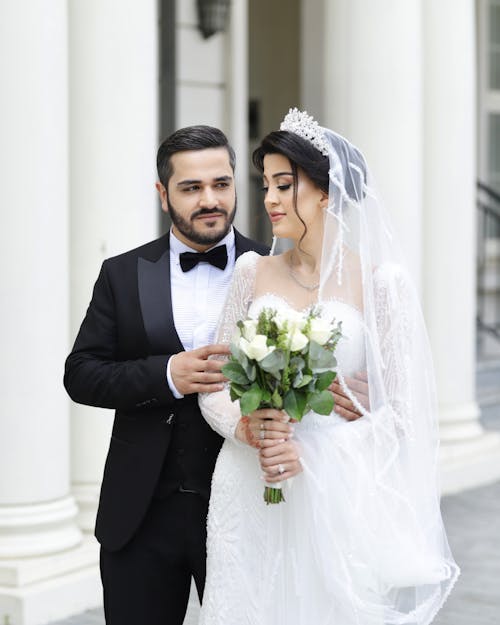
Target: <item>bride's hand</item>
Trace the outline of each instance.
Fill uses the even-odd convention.
[[[235,433],[236,438],[241,441],[256,448],[261,448],[266,441],[288,440],[293,431],[288,415],[285,412],[273,409],[259,409],[246,416],[241,417],[237,425]]]
[[[262,445],[259,455],[260,462],[266,483],[272,483],[281,482],[298,474],[303,470],[300,459],[300,452],[298,444],[292,440],[283,441],[265,440]]]

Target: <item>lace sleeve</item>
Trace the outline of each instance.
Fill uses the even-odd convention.
[[[397,435],[411,439],[415,436],[416,420],[428,419],[431,431],[434,411],[432,400],[434,396],[434,379],[430,349],[426,339],[424,323],[417,297],[409,277],[401,267],[395,264],[385,264],[378,268],[374,275],[374,302],[377,330],[383,366],[383,387],[385,391],[385,400],[391,413]]]
[[[254,287],[256,266],[259,255],[254,252],[247,252],[238,258],[236,263],[232,281],[219,323],[216,341],[218,343],[230,343],[236,328],[237,322],[245,317],[252,299]],[[241,415],[238,402],[231,402],[229,394],[229,384],[227,383],[222,391],[211,393],[199,393],[199,403],[202,414],[212,428],[225,438],[234,439],[234,432]]]
[[[374,300],[377,330],[382,362],[383,384],[385,391],[386,410],[389,409],[398,436],[412,436],[414,431],[413,416],[414,410],[412,392],[415,381],[412,377],[416,374],[425,374],[421,367],[418,372],[412,371],[418,364],[416,350],[425,347],[412,345],[412,341],[418,321],[414,316],[419,307],[409,305],[414,297],[409,279],[401,268],[394,264],[385,264],[378,268],[374,275]]]

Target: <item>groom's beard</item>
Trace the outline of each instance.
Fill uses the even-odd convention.
[[[189,219],[183,218],[170,202],[167,196],[168,212],[173,224],[184,237],[194,243],[201,245],[208,245],[215,244],[221,240],[228,234],[235,216],[237,205],[237,198],[235,198],[235,203],[233,208],[230,212],[221,208],[206,208],[200,209],[191,214]],[[221,225],[209,231],[201,232],[197,230],[195,221],[198,216],[212,214],[222,215],[224,218]]]

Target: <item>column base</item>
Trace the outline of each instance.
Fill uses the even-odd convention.
[[[477,487],[500,480],[500,434],[495,432],[487,432],[483,431],[480,435],[472,439],[453,442],[443,442],[440,451],[440,473],[442,494],[451,494]]]
[[[52,553],[63,552],[75,547],[80,543],[82,536],[80,531],[75,522],[77,510],[74,500],[70,495],[59,499],[42,503],[13,505],[5,506],[0,504],[0,561],[7,559],[41,556]]]
[[[45,625],[54,621],[66,618],[102,604],[102,593],[98,566],[99,546],[94,537],[86,537],[81,545],[74,549],[55,555],[13,560],[0,560],[0,623],[8,625]]]

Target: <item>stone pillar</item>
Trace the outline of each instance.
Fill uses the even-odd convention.
[[[92,288],[104,259],[142,244],[158,236],[159,213],[154,186],[156,175],[155,163],[158,140],[157,4],[154,0],[120,2],[119,11],[114,0],[71,0],[69,4],[70,80],[70,140],[71,190],[70,194],[71,342],[75,337],[91,297]],[[101,478],[110,435],[112,411],[72,404],[72,447],[71,452],[73,492],[79,506],[79,521],[81,528],[88,532],[93,532]]]
[[[59,618],[97,604],[99,596],[94,550],[82,544],[82,535],[76,524],[76,505],[70,493],[69,456],[69,405],[62,383],[63,362],[67,352],[69,275],[68,270],[68,212],[67,13],[65,1],[6,0],[0,6],[0,77],[3,95],[0,104],[0,168],[3,174],[0,195],[2,222],[0,230],[0,265],[2,273],[2,357],[0,361],[0,377],[2,381],[2,406],[0,422],[0,620],[11,625],[35,625]]]
[[[247,236],[250,232],[250,222],[252,217],[249,213],[248,197],[249,191],[249,139],[248,114],[248,0],[233,0],[230,9],[230,26],[226,43],[227,47],[228,71],[227,81],[228,89],[228,112],[229,124],[228,137],[235,150],[237,157],[237,165],[235,175],[236,186],[238,194],[238,209],[235,221],[235,225]]]
[[[475,243],[476,218],[475,195],[476,161],[475,4],[473,0],[424,0],[425,65],[424,186],[425,245],[423,254],[425,311],[434,355],[440,408],[442,447],[443,489],[449,493],[500,478],[500,439],[498,435],[484,432],[479,422],[479,409],[475,399],[475,356],[476,266]],[[451,18],[454,28],[449,27]]]
[[[307,64],[303,69],[303,101],[305,108],[321,115],[320,122],[345,136],[362,150],[366,157],[379,190],[395,224],[414,279],[420,285],[422,180],[422,102],[421,19],[420,0],[312,0],[311,5],[303,0],[302,46]]]

